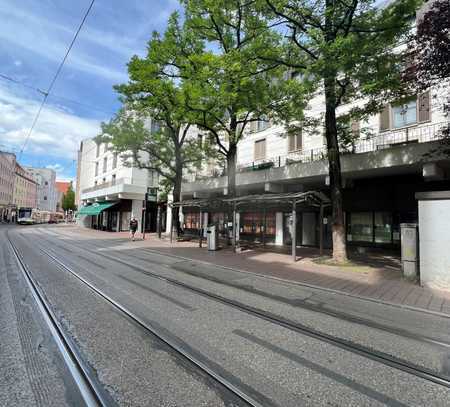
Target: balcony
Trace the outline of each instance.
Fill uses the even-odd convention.
[[[443,130],[448,127],[448,122],[434,124],[408,127],[380,133],[375,136],[357,140],[353,144],[341,149],[341,162],[343,174],[353,174],[357,172],[361,175],[375,174],[376,170],[389,168],[391,173],[411,171],[413,166],[415,171],[420,171],[420,163],[423,159],[423,155],[435,148],[438,141],[443,138]],[[237,166],[237,186],[294,180],[298,182],[319,180],[325,178],[328,172],[327,151],[326,146],[308,150],[301,150],[282,155],[249,162],[240,162]],[[207,174],[203,174],[192,177],[192,181],[183,184],[183,192],[188,194],[195,191],[219,190],[226,187],[226,173],[221,174],[213,173]]]
[[[81,200],[102,200],[109,199],[107,200],[118,199],[142,199],[147,190],[150,185],[143,185],[142,180],[139,180],[139,184],[131,178],[121,178],[100,184],[81,190]]]

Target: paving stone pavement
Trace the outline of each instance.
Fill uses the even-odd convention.
[[[407,307],[418,308],[425,311],[439,313],[450,316],[450,292],[423,287],[415,283],[402,279],[401,272],[395,265],[395,259],[388,258],[386,262],[369,260],[364,264],[364,257],[357,258],[361,268],[340,267],[318,264],[313,261],[317,254],[316,250],[308,248],[298,248],[298,261],[294,264],[290,255],[281,253],[258,250],[250,250],[235,254],[229,249],[224,249],[213,252],[209,252],[205,247],[199,249],[197,241],[171,242],[168,238],[158,239],[155,234],[146,234],[146,239],[142,240],[140,235],[136,241],[124,243],[124,239],[129,237],[127,232],[112,233],[72,226],[58,225],[58,231],[62,233],[77,234],[87,239],[117,239],[122,244],[128,245],[132,244],[136,247],[149,248],[167,254],[198,261],[213,263],[220,266],[289,281],[341,292],[345,294],[376,301]]]

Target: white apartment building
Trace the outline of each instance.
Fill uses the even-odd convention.
[[[143,201],[146,193],[158,187],[158,174],[152,171],[126,166],[120,156],[109,149],[107,144],[103,143],[98,144],[94,139],[87,139],[81,142],[78,155],[77,186],[78,223],[82,226],[111,231],[125,231],[129,229],[129,223],[132,215],[138,220],[140,230],[142,230]],[[153,202],[147,202],[146,231],[156,231],[156,215],[157,211],[156,198]]]
[[[441,130],[449,125],[449,117],[445,116],[442,109],[442,100],[448,97],[449,89],[435,88],[415,97],[404,103],[388,103],[380,114],[373,115],[367,121],[348,124],[357,138],[353,144],[341,148],[341,162],[344,184],[344,205],[346,213],[347,241],[351,245],[398,248],[400,243],[400,223],[418,221],[418,206],[415,196],[416,192],[450,190],[450,158],[440,153]],[[296,135],[287,136],[285,128],[265,121],[260,121],[247,130],[245,136],[238,145],[237,166],[237,194],[241,196],[255,194],[312,191],[319,191],[328,195],[328,165],[325,142],[322,132],[299,131]],[[280,207],[266,210],[256,207],[240,209],[237,218],[238,238],[242,240],[262,241],[279,245],[291,244],[292,216],[291,208]],[[191,175],[182,188],[183,200],[201,198],[226,197],[227,176],[206,165],[201,172]],[[318,209],[303,208],[297,218],[297,232],[296,241],[299,245],[316,246],[320,243]],[[199,226],[199,208],[183,206],[183,220],[186,231],[197,234]],[[216,223],[224,234],[228,220],[228,213],[208,209],[201,224]],[[323,95],[318,95],[308,104],[309,116],[321,117],[325,110]],[[326,247],[331,247],[331,225],[328,221],[323,228],[323,241]],[[345,114],[352,106],[344,105],[339,108],[338,115]],[[325,209],[325,221],[331,216],[330,209]]]
[[[43,168],[25,167],[26,170],[36,179],[39,184],[38,191],[37,208],[43,211],[55,212],[57,203],[56,178],[56,172],[52,169],[47,168]]]

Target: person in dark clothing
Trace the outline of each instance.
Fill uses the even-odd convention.
[[[133,241],[135,240],[135,234],[137,230],[138,226],[138,222],[134,216],[133,216],[130,221],[129,226],[130,230],[130,234]]]

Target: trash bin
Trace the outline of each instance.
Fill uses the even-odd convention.
[[[218,238],[218,230],[216,226],[212,225],[207,227],[207,243],[208,249],[209,251],[213,251],[217,250]]]
[[[404,277],[410,280],[416,280],[418,276],[419,272],[419,261],[418,238],[418,225],[415,223],[400,223],[401,235],[401,253],[402,273]]]

